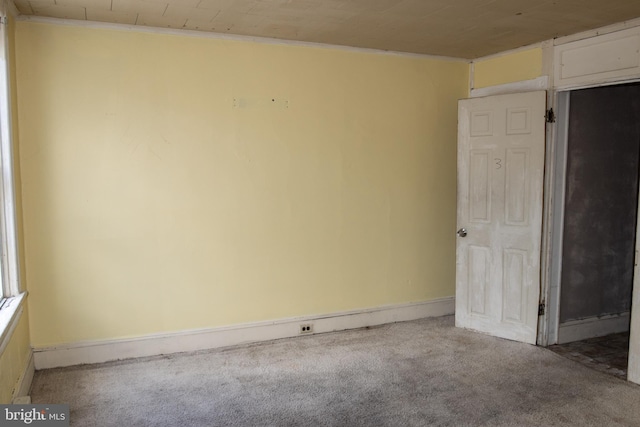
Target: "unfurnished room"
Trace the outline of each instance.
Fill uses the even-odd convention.
[[[0,425],[115,426],[640,426],[640,284],[639,257],[640,97],[640,3],[636,0],[101,0],[0,0]]]

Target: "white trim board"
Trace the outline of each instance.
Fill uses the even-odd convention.
[[[560,324],[558,331],[558,344],[562,344],[617,333],[629,331],[630,317],[630,312],[625,312],[619,314],[594,317],[570,321]]]
[[[81,342],[51,347],[34,348],[34,361],[36,370],[84,364],[100,363],[132,358],[201,350],[300,336],[300,324],[312,324],[313,333],[323,333],[418,319],[453,314],[455,305],[453,296],[423,302],[380,307],[353,311],[243,324],[231,326],[199,330],[190,330],[173,333],[152,335],[129,339]]]
[[[22,293],[14,297],[6,298],[5,302],[0,311],[0,355],[2,354],[9,343],[13,334],[13,332],[17,326],[23,313],[23,307],[25,300],[26,293]]]
[[[18,403],[15,401],[18,399],[22,399],[26,396],[29,396],[30,391],[35,371],[34,356],[32,351],[30,351],[29,356],[28,362],[25,368],[18,381],[17,386],[14,391],[12,398],[14,403]]]
[[[640,18],[636,18],[616,23],[611,25],[564,36],[553,39],[553,43],[557,46],[568,43],[585,39],[599,36],[640,26]]]
[[[559,93],[590,88],[612,86],[619,85],[623,85],[627,84],[640,82],[640,76],[635,78],[619,78],[605,79],[600,81],[588,83],[554,87],[555,91]]]
[[[565,88],[604,82],[621,81],[640,77],[640,27],[633,27],[625,30],[554,46],[554,84],[556,88]]]
[[[546,226],[543,241],[545,242],[543,280],[543,298],[546,303],[545,313],[541,318],[540,330],[542,338],[539,344],[544,346],[558,344],[558,328],[560,308],[560,288],[562,264],[562,249],[564,222],[564,204],[566,193],[566,170],[568,142],[570,97],[568,92],[557,92],[555,104],[550,102],[557,111],[557,122],[548,128],[550,133],[547,140],[547,168],[545,190],[545,220]]]
[[[534,79],[509,83],[499,85],[480,88],[470,90],[470,98],[485,97],[495,95],[517,93],[542,90],[547,90],[549,87],[549,80],[548,76],[541,76]]]
[[[28,15],[20,15],[15,19],[18,21],[53,24],[57,25],[136,32],[158,34],[165,34],[181,36],[256,43],[305,47],[325,49],[331,49],[352,52],[419,58],[426,59],[469,63],[469,59],[463,58],[395,51],[342,45],[337,45],[315,42],[308,42],[264,37],[240,35],[192,30],[125,24],[101,22],[84,20],[66,19]]]

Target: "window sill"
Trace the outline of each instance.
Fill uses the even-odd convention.
[[[17,325],[20,318],[20,315],[23,311],[23,305],[26,299],[25,298],[27,293],[23,292],[17,296],[8,298],[4,302],[0,311],[0,355],[3,353],[11,338],[13,331]]]

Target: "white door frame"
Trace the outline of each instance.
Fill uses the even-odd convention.
[[[537,344],[543,346],[555,344],[557,340],[559,321],[560,279],[561,275],[562,257],[566,171],[568,129],[569,91],[551,91],[554,95],[551,105],[556,114],[557,119],[555,123],[548,124],[547,143],[547,152],[545,177],[543,223],[541,275],[541,302],[545,307],[544,315],[539,317],[538,339]]]
[[[568,130],[569,126],[568,119],[570,104],[570,92],[574,90],[632,83],[640,81],[640,79],[628,79],[615,82],[609,82],[554,90],[556,103],[552,106],[556,114],[557,120],[553,127],[553,132],[548,136],[547,148],[552,157],[547,157],[545,188],[545,204],[543,216],[542,270],[541,279],[541,303],[545,303],[545,313],[540,318],[539,326],[538,345],[546,346],[558,343],[560,294],[560,286],[562,263],[563,229],[565,211],[564,207],[566,175]],[[640,228],[636,228],[636,240],[640,242]],[[640,309],[636,315],[640,317]]]
[[[640,63],[634,61],[640,41],[640,21],[636,20],[555,39],[549,45],[543,46],[543,73],[549,76],[550,82],[549,88],[550,98],[547,106],[553,107],[559,122],[548,126],[547,141],[547,156],[545,175],[541,272],[541,303],[545,303],[545,314],[539,317],[538,345],[546,346],[554,343],[558,340],[559,269],[562,263],[562,238],[564,214],[564,189],[566,166],[566,147],[568,124],[569,91],[579,89],[622,84],[640,81]],[[640,307],[636,307],[636,317],[640,317]]]

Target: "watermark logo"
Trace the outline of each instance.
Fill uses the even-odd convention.
[[[61,404],[53,404],[49,405],[43,404],[34,404],[24,405],[14,404],[12,405],[0,405],[0,427],[30,426],[43,427],[69,427],[69,405]]]

